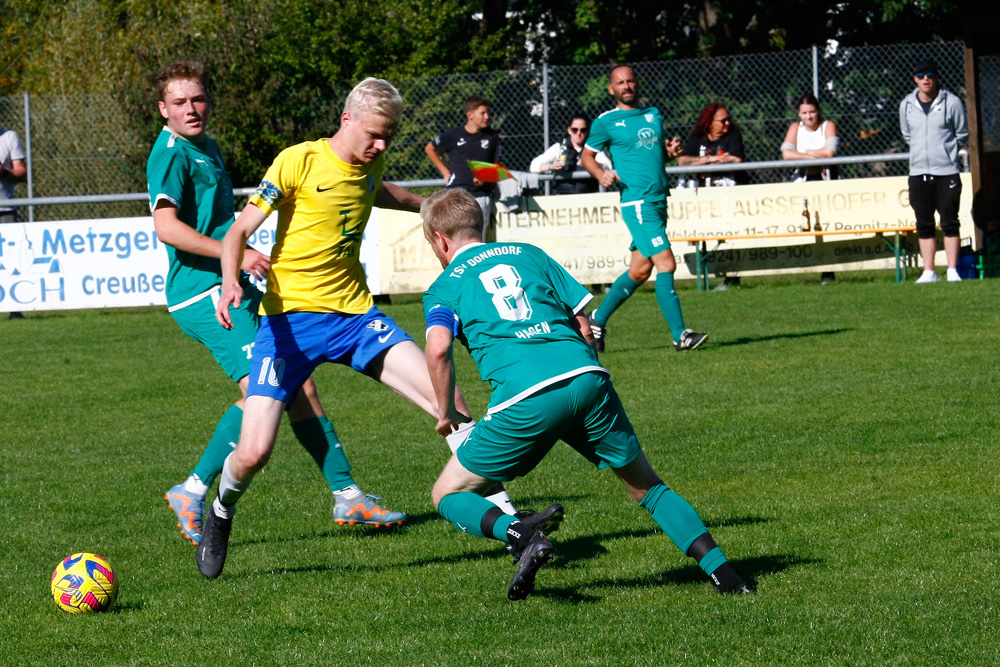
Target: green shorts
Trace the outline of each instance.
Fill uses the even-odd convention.
[[[219,294],[218,288],[205,297],[170,313],[185,334],[207,347],[220,367],[231,379],[238,381],[249,374],[254,342],[259,323],[258,309],[262,293],[253,286],[244,285],[244,296],[239,309],[230,308],[233,327],[230,331],[220,325],[215,316],[215,307]]]
[[[525,475],[535,468],[556,442],[562,440],[598,467],[621,468],[635,460],[641,452],[634,430],[608,376],[603,373],[588,372],[564,380],[480,420],[468,439],[457,450],[458,461],[470,472],[491,480],[507,481]]]
[[[666,219],[666,200],[662,199],[657,201],[649,202],[641,200],[621,203],[622,218],[630,232],[633,242],[630,247],[630,251],[638,249],[644,257],[649,258],[671,247],[665,231]]]

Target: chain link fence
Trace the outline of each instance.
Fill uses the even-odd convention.
[[[912,66],[925,57],[938,61],[943,86],[965,98],[962,43],[952,42],[805,50],[719,58],[635,63],[642,101],[661,108],[667,135],[687,136],[701,109],[711,101],[723,101],[743,134],[748,162],[780,159],[780,146],[790,123],[798,119],[793,102],[804,93],[816,92],[825,117],[838,123],[841,156],[902,152],[908,150],[898,130],[898,104],[913,89]],[[531,159],[562,138],[572,114],[581,111],[593,118],[612,107],[607,91],[608,66],[545,66],[502,72],[428,77],[395,82],[404,97],[406,112],[388,159],[386,179],[397,181],[440,179],[424,152],[424,145],[443,130],[465,123],[461,102],[470,94],[486,95],[493,101],[494,125],[502,135],[504,167],[526,171]],[[30,97],[31,157],[34,197],[135,192],[145,189],[145,160],[154,137],[132,137],[125,129],[121,108],[112,96],[54,95]],[[981,60],[981,82],[985,149],[1000,150],[1000,59],[992,57]],[[149,210],[140,201],[107,204],[35,207],[35,219],[137,215]],[[0,126],[16,130],[25,139],[24,98],[0,98]],[[906,174],[905,161],[843,166],[842,178]],[[791,176],[787,169],[750,171],[750,183],[784,181]],[[18,185],[15,196],[27,196],[26,186]],[[337,110],[342,100],[328,101]],[[257,183],[236,183],[239,188]],[[293,142],[316,138],[296,137]]]

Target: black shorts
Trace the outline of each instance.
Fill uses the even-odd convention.
[[[946,237],[959,237],[959,224],[958,215],[962,186],[959,174],[940,176],[925,175],[908,177],[910,204],[915,214],[918,238],[926,239],[935,237],[935,225],[934,212],[938,213],[942,231]]]

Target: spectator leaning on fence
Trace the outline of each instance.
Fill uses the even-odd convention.
[[[935,269],[935,256],[937,248],[934,215],[935,209],[939,215],[947,261],[947,280],[960,281],[957,266],[960,244],[958,212],[962,187],[960,177],[959,146],[967,141],[969,135],[965,111],[962,100],[939,85],[940,70],[934,60],[924,59],[913,69],[916,89],[902,100],[899,108],[901,133],[910,146],[909,199],[915,215],[918,238],[924,270],[917,284],[939,282]]]
[[[464,189],[475,197],[483,212],[487,230],[489,230],[491,219],[491,198],[495,189],[493,183],[484,183],[473,175],[467,161],[472,160],[493,163],[498,162],[501,151],[500,134],[490,126],[492,102],[487,98],[476,94],[466,98],[463,104],[466,124],[445,131],[426,144],[425,153],[444,178],[446,187]],[[447,155],[447,164],[442,155]]]
[[[575,114],[567,128],[567,134],[559,141],[553,144],[543,153],[532,160],[528,171],[535,173],[557,173],[569,175],[583,167],[579,163],[590,128],[589,120],[584,114]],[[554,187],[555,194],[575,194],[596,192],[599,186],[595,178],[575,180],[559,180]],[[614,169],[611,161],[603,151],[596,154],[597,163],[606,171]]]
[[[3,206],[4,200],[14,199],[14,185],[26,180],[27,171],[25,154],[18,136],[13,130],[8,130],[0,127],[0,223],[9,223],[18,221],[15,207]]]
[[[711,165],[743,162],[745,158],[744,146],[741,134],[726,107],[720,102],[712,102],[703,108],[683,148],[678,164],[683,166]],[[747,183],[745,172],[702,173],[696,176],[696,187],[719,186],[729,186]]]
[[[784,141],[781,146],[782,158],[786,160],[800,160],[835,157],[839,143],[836,124],[832,121],[823,119],[818,99],[810,92],[799,97],[796,107],[800,121],[792,123],[789,127]],[[835,167],[807,167],[795,170],[792,178],[793,182],[800,182],[837,179],[837,171]],[[827,284],[835,279],[834,272],[824,272],[821,276],[821,284]]]
[[[789,127],[784,141],[781,146],[782,158],[786,160],[795,160],[829,158],[836,156],[839,141],[836,124],[832,121],[823,119],[819,102],[813,94],[807,93],[798,99],[796,106],[800,121],[792,123]],[[837,177],[835,170],[828,167],[809,167],[797,169],[794,173],[793,182],[824,180],[831,180]]]

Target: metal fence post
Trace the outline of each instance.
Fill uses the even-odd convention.
[[[30,100],[29,94],[26,90],[24,93],[24,115],[25,145],[27,173],[27,186],[28,198],[33,198],[33,183],[32,160],[31,137]],[[34,205],[29,205],[28,211],[29,222],[34,222]]]
[[[549,91],[548,74],[548,63],[542,62],[542,78],[543,134],[543,145],[541,149],[543,153],[549,147],[550,127]],[[550,182],[545,180],[544,189],[545,195],[550,195]]]
[[[819,100],[819,83],[818,60],[818,47],[814,44],[812,47],[812,58],[813,80],[813,95]]]

